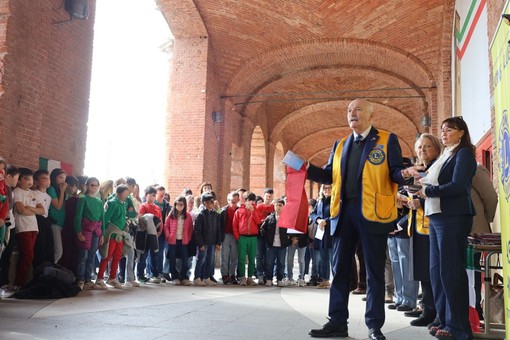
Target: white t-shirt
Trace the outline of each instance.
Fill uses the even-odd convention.
[[[38,190],[34,190],[33,192],[36,198],[36,200],[37,204],[41,203],[43,207],[45,212],[43,216],[46,218],[48,217],[48,211],[51,204],[51,196],[49,196],[46,192],[42,192]]]
[[[38,227],[36,217],[35,215],[23,215],[16,212],[15,215],[15,221],[16,225],[15,229],[15,233],[34,231],[38,232]],[[24,190],[18,187],[13,190],[14,198],[14,202],[21,202],[25,206],[36,207],[37,203],[36,197],[31,189]]]

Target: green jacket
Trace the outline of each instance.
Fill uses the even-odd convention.
[[[105,234],[107,226],[111,223],[113,224],[121,230],[124,230],[126,225],[126,213],[127,209],[126,206],[126,202],[120,202],[116,196],[108,200],[105,205],[105,211],[103,224],[102,226],[103,234]]]

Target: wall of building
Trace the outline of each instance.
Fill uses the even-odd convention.
[[[90,0],[90,15],[88,20],[69,20],[69,16],[62,6],[62,0],[41,1],[23,0],[2,0],[0,7],[0,90],[0,154],[13,164],[37,168],[40,157],[51,159],[72,164],[75,174],[80,174],[83,169],[87,131],[92,55],[93,30],[95,7],[95,0]]]

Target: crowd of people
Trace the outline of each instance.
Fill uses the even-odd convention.
[[[370,339],[385,340],[381,331],[385,316],[384,305],[415,317],[412,326],[428,326],[431,334],[440,339],[470,339],[468,284],[465,269],[467,236],[474,232],[489,232],[498,199],[487,170],[476,163],[467,125],[460,117],[447,118],[441,125],[441,139],[425,132],[415,143],[416,162],[403,160],[396,135],[372,127],[373,106],[367,101],[355,100],[349,105],[348,122],[354,133],[335,143],[328,163],[323,169],[307,162],[307,177],[322,184],[318,199],[309,199],[308,231],[304,232],[279,226],[278,221],[286,203],[286,196],[276,197],[269,187],[259,196],[245,189],[229,192],[226,204],[220,204],[210,182],[201,183],[196,198],[188,188],[172,201],[161,184],[145,187],[142,197],[136,180],[129,177],[101,182],[95,177],[71,176],[61,169],[31,171],[27,168],[17,168],[0,157],[0,283],[3,297],[10,297],[27,284],[33,270],[46,263],[58,264],[71,271],[80,290],[129,287],[166,282],[176,285],[215,286],[220,282],[225,285],[256,286],[310,286],[330,289],[329,320],[322,328],[309,331],[312,337],[347,337],[348,304],[349,294],[366,294],[367,308],[365,317]],[[476,307],[481,318],[480,296],[481,284],[477,275],[476,285]],[[221,278],[214,277],[218,252]],[[294,265],[296,253],[299,268],[294,278]],[[421,285],[421,301],[417,296]]]
[[[141,195],[135,179],[128,177],[100,182],[97,178],[84,176],[74,177],[59,168],[50,171],[15,167],[0,158],[0,192],[2,196],[0,221],[1,231],[0,283],[3,297],[10,297],[28,283],[34,270],[46,263],[58,264],[71,271],[76,279],[75,283],[81,290],[129,287],[137,287],[145,283],[158,284],[164,282],[176,285],[215,286],[218,282],[228,285],[302,286],[329,287],[331,241],[327,231],[323,240],[314,237],[317,229],[327,230],[327,210],[323,209],[329,196],[327,188],[323,190],[321,202],[310,200],[309,233],[278,227],[278,219],[287,199],[283,196],[275,199],[273,190],[268,188],[259,196],[242,188],[231,192],[224,207],[219,203],[210,183],[203,182],[196,198],[188,187],[172,203],[164,187],[159,185],[148,186]],[[219,253],[221,278],[215,277],[216,253]],[[297,252],[299,273],[294,279],[294,260]],[[311,277],[308,283],[304,281],[307,274]]]

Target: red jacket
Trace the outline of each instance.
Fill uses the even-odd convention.
[[[164,231],[166,242],[170,245],[176,245],[177,228],[178,224],[178,219],[173,218],[169,215],[166,220],[164,227]],[[188,245],[191,239],[193,232],[193,221],[191,215],[188,213],[186,213],[186,218],[184,221],[182,244],[184,245]]]
[[[240,235],[259,235],[259,226],[262,220],[260,213],[253,204],[254,209],[251,213],[244,205],[235,211],[233,222],[233,233],[236,240],[239,240]]]

